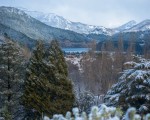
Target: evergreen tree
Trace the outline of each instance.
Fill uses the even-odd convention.
[[[27,117],[31,117],[33,119],[39,117],[46,108],[43,107],[47,105],[46,104],[43,99],[47,100],[47,102],[49,101],[45,98],[42,98],[46,95],[48,99],[49,92],[48,94],[46,90],[48,85],[44,79],[44,78],[41,77],[43,73],[42,74],[44,51],[44,47],[42,41],[39,41],[37,44],[36,49],[34,49],[32,57],[31,57],[26,70],[26,76],[24,92],[23,99],[23,103],[27,110]]]
[[[52,40],[49,49],[48,47],[47,55],[49,56],[48,60],[49,59],[54,66],[55,66],[58,71],[58,73],[60,73],[62,75],[68,76],[67,64],[66,64],[64,56],[62,51],[57,40]]]
[[[34,112],[37,112],[39,116],[42,116],[42,114],[49,116],[51,116],[55,113],[64,113],[69,110],[70,110],[73,104],[74,100],[74,96],[72,92],[72,86],[71,81],[67,79],[67,72],[66,73],[61,70],[59,70],[60,66],[56,66],[55,62],[54,60],[58,61],[62,61],[60,57],[55,57],[58,55],[57,51],[52,51],[54,50],[49,48],[50,51],[45,54],[44,49],[44,47],[42,43],[38,43],[36,50],[34,50],[28,66],[26,77],[25,87],[24,98],[23,96],[24,101],[24,105],[28,108],[34,110]],[[53,55],[53,61],[51,61],[51,55]],[[47,54],[49,53],[54,53],[52,54]],[[63,55],[61,52],[62,56],[63,58]],[[67,71],[67,67],[66,69],[65,67],[66,71]],[[54,46],[49,46],[52,47]],[[33,120],[33,115],[32,118]]]
[[[53,67],[49,73],[51,73],[47,79],[48,79],[51,84],[51,89],[53,89],[51,95],[52,95],[51,102],[52,100],[50,111],[51,111],[51,115],[55,114],[53,113],[58,113],[65,114],[65,112],[71,109],[73,105],[74,101],[74,96],[72,86],[72,82],[67,78],[68,76],[67,64],[66,63],[63,54],[57,41],[55,40],[54,39],[51,43],[51,44],[47,51],[46,56],[47,54],[46,59],[47,63],[51,63],[53,66]]]
[[[15,119],[13,120],[20,119],[21,117],[23,108],[20,104],[20,100],[22,93],[22,88],[24,81],[24,75],[23,73],[24,63],[22,51],[19,46],[19,45],[13,42],[6,36],[5,42],[1,43],[0,46],[0,103],[1,101],[0,108],[1,116],[5,118],[5,120],[10,120]]]
[[[45,61],[45,66],[44,64],[43,70],[44,74],[41,76],[46,80],[47,80],[49,85],[47,90],[50,97],[46,99],[50,99],[49,100],[46,105],[48,111],[44,111],[44,115],[45,114],[49,116],[52,117],[52,115],[57,113],[62,114],[64,114],[73,107],[74,99],[74,94],[73,94],[71,81],[64,76],[58,73],[58,71],[54,65],[49,61]],[[45,97],[47,97],[46,95]]]
[[[141,58],[135,57],[137,62],[129,62],[125,63],[125,67],[130,69],[125,70],[123,75],[121,76],[119,81],[117,84],[113,85],[111,89],[110,89],[105,97],[105,101],[107,105],[111,106],[115,106],[122,107],[123,110],[125,110],[131,106],[137,108],[138,112],[142,113],[146,113],[150,112],[150,74],[150,61]]]

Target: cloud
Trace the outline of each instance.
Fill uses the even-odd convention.
[[[35,10],[44,12],[48,13],[49,12],[57,14],[72,21],[85,23],[95,25],[100,25],[108,27],[115,27],[127,22],[131,20],[135,20],[139,22],[145,19],[149,19],[150,18],[150,14],[147,13],[150,11],[150,0],[0,0],[0,5],[4,5],[18,7],[22,7],[26,8],[30,10]]]

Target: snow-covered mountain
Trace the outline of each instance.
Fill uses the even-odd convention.
[[[115,28],[115,32],[122,32],[131,28],[137,24],[137,22],[133,20],[131,21],[130,21],[124,24],[119,27]]]
[[[101,34],[110,35],[112,34],[112,30],[108,28],[102,27],[104,26],[99,26],[89,25],[78,22],[73,22],[64,18],[53,13],[45,13],[34,11],[30,11],[23,9],[21,9],[29,15],[42,22],[50,26],[63,29],[72,31],[83,34]]]
[[[124,32],[132,32],[145,31],[150,30],[150,20],[145,20],[141,22],[127,30]]]
[[[21,8],[17,9],[13,8],[15,9],[7,9],[3,12],[9,11],[7,12],[12,14],[14,12],[17,14],[15,15],[19,15],[24,17],[25,16],[29,19],[31,19],[33,17],[38,20],[42,22],[43,23],[47,24],[49,26],[56,28],[60,28],[64,30],[74,31],[74,32],[82,34],[82,35],[85,34],[89,35],[89,34],[98,36],[100,35],[111,36],[117,33],[124,32],[134,32],[150,30],[150,20],[146,20],[138,24],[133,20],[124,24],[119,27],[113,29],[104,27],[102,26],[97,26],[85,24],[78,22],[73,22],[64,18],[53,13],[46,13],[34,11],[28,11],[27,9]]]
[[[116,34],[116,33],[125,32],[130,32],[145,31],[150,29],[150,20],[146,20],[138,24],[137,23],[137,22],[133,20],[126,23],[116,28],[108,28],[101,26],[90,25],[78,22],[73,22],[53,13],[46,13],[35,11],[30,11],[26,9],[22,8],[19,8],[29,15],[38,20],[50,26],[57,28],[68,30],[83,34],[95,34],[100,35],[98,34],[111,35],[109,36]]]
[[[75,32],[62,29],[55,28],[47,25],[32,17],[28,15],[23,11],[19,9],[13,7],[9,7],[1,6],[0,9],[0,35],[6,33],[11,37],[15,39],[17,38],[18,39],[23,40],[25,37],[34,40],[43,40],[47,42],[52,40],[55,39],[62,41],[69,40],[73,42],[77,41],[82,42],[90,40],[92,38],[87,38],[85,35],[81,34]]]

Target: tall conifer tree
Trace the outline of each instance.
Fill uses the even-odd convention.
[[[67,78],[68,76],[67,64],[66,64],[64,56],[62,51],[59,45],[58,41],[54,40],[51,43],[49,48],[48,49],[46,54],[47,56],[46,60],[52,64],[53,66],[54,64],[54,68],[52,72],[53,72],[54,77],[53,79],[50,75],[49,81],[52,85],[52,88],[54,88],[54,90],[51,94],[55,96],[50,100],[52,100],[52,104],[53,108],[51,109],[52,113],[52,114],[57,113],[59,113],[64,114],[64,113],[72,108],[74,101],[74,96],[72,88],[72,84],[70,80]]]
[[[22,88],[24,80],[23,70],[24,66],[23,54],[18,44],[13,42],[6,36],[4,37],[6,37],[5,41],[1,44],[0,45],[0,103],[1,101],[0,108],[1,114],[5,119],[6,120],[18,119],[20,116],[23,109],[23,108],[20,104],[20,100],[22,93]]]
[[[41,116],[42,112],[44,112],[46,108],[43,107],[46,106],[46,103],[44,103],[43,98],[46,94],[47,98],[49,94],[47,93],[46,89],[47,81],[43,80],[45,79],[41,77],[43,73],[42,72],[43,64],[44,50],[44,46],[42,42],[43,41],[41,41],[37,43],[36,49],[34,49],[33,54],[29,62],[28,66],[26,70],[26,74],[25,87],[23,98],[23,103],[27,109],[34,111],[34,115],[36,114],[36,116],[35,116],[31,115],[30,117],[32,117],[34,119],[33,117],[37,117]],[[31,111],[30,113],[32,113]],[[27,116],[29,117],[29,115]]]
[[[54,48],[59,48],[58,44],[51,44],[46,53],[45,55],[45,52],[43,44],[39,43],[38,44],[36,50],[34,50],[32,57],[30,60],[27,71],[26,78],[25,87],[24,98],[23,96],[25,106],[37,112],[40,116],[43,114],[48,116],[52,116],[53,114],[60,113],[64,113],[69,110],[70,110],[74,102],[74,96],[72,90],[72,86],[71,81],[67,79],[67,67],[61,50],[60,48],[58,52],[57,49],[51,49]],[[65,69],[65,73],[64,71],[63,69]],[[60,61],[58,62],[55,61]]]
[[[48,49],[47,53],[48,57],[48,58],[51,62],[56,68],[58,70],[58,74],[59,73],[62,75],[68,76],[67,64],[66,64],[64,56],[59,44],[57,40],[52,40],[49,48]]]

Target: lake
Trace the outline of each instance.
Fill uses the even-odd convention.
[[[77,53],[88,52],[89,50],[89,48],[62,48],[62,50],[66,53]]]

